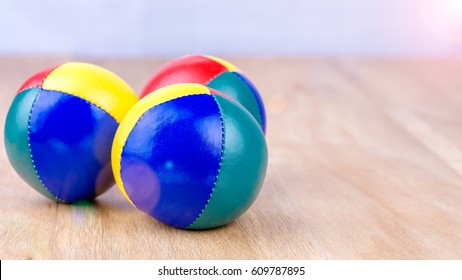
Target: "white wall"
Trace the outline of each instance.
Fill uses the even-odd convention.
[[[111,56],[178,55],[188,53],[238,54],[288,54],[332,55],[339,54],[432,55],[462,54],[462,0],[291,0],[284,1],[268,0],[236,0],[232,1],[206,0],[189,1],[171,0],[158,1],[142,0],[38,0],[0,0],[0,54],[70,54],[88,56],[98,55]]]

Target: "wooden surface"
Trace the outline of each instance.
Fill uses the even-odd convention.
[[[64,205],[49,201],[27,186],[15,173],[7,160],[3,146],[3,128],[6,112],[17,89],[28,76],[50,65],[77,59],[68,57],[40,58],[0,57],[0,258],[39,259],[445,259],[462,258],[462,59],[252,58],[231,58],[255,83],[260,90],[267,108],[269,160],[267,175],[261,194],[250,210],[235,222],[219,229],[207,231],[186,231],[167,227],[133,208],[114,187],[91,205]],[[84,60],[109,68],[124,78],[139,92],[143,84],[166,59],[127,59],[123,60]]]

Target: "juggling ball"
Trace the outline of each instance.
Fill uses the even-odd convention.
[[[29,78],[21,87],[14,99],[7,115],[4,134],[6,151],[13,168],[29,185],[48,198],[69,204],[81,200],[90,200],[104,192],[114,184],[110,158],[112,142],[119,123],[130,108],[137,102],[138,98],[131,88],[119,77],[110,71],[91,64],[72,62],[43,70]]]
[[[258,123],[242,106],[223,94],[210,89],[203,85],[186,83],[167,86],[155,91],[139,101],[128,113],[118,128],[114,141],[112,153],[113,169],[116,181],[123,194],[134,206],[160,221],[174,227],[186,229],[204,229],[217,227],[229,223],[244,213],[252,204],[260,191],[267,167],[267,148],[263,133]]]
[[[200,55],[193,55],[191,56],[185,56],[167,63],[162,67],[153,75],[145,86],[141,94],[141,98],[155,90],[167,85],[178,83],[198,83],[217,90],[235,99],[249,111],[261,126],[264,132],[266,129],[266,124],[265,109],[259,93],[256,88],[248,78],[235,66],[229,62],[217,57]]]

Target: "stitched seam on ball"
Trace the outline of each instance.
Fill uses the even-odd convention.
[[[208,80],[205,84],[206,86],[216,78],[220,75],[226,72],[227,71],[219,73]]]
[[[16,94],[18,94],[26,90],[36,88],[42,88],[44,82],[47,77],[48,79],[48,76],[58,68],[62,65],[59,65],[57,66],[48,73],[42,80],[40,84],[41,85],[33,86],[25,88],[19,92]]]
[[[28,122],[28,142],[29,152],[30,154],[33,167],[34,170],[37,176],[37,177],[44,188],[49,194],[57,200],[61,202],[66,203],[66,201],[60,198],[55,195],[46,187],[39,174],[38,173],[35,162],[33,156],[30,141],[30,140],[31,118],[33,109],[35,105],[37,99],[40,92],[38,92],[35,97],[32,103],[31,108],[29,113]]]
[[[222,136],[221,148],[219,165],[217,171],[212,189],[212,190],[208,199],[202,210],[193,222],[186,227],[187,228],[193,225],[201,216],[206,209],[210,201],[211,200],[217,184],[220,173],[223,158],[225,143],[225,132],[223,116],[220,105],[219,104],[216,98],[212,95],[219,109],[220,117],[221,124]]]
[[[253,90],[249,90],[251,91],[254,98],[254,100],[257,104],[257,105],[259,112],[261,124],[263,125],[263,110],[260,105],[257,98],[254,93]],[[230,72],[232,73],[240,80],[246,84],[248,83],[239,75],[235,72]]]
[[[122,154],[128,139],[143,117],[149,110],[155,107],[168,102],[188,96],[199,95],[205,94],[206,95],[211,95],[207,93],[201,93],[199,94],[190,94],[181,96],[171,99],[167,100],[155,105],[155,106],[149,108],[137,117],[137,120],[135,124],[132,128],[130,132],[123,141],[119,152],[120,158],[119,162],[120,170],[120,178],[122,186],[126,193],[125,187],[123,186],[122,173]],[[133,202],[127,193],[127,197],[129,197],[131,203],[134,207],[138,209],[138,208]]]
[[[202,56],[202,57],[214,62],[220,65],[226,69],[226,70],[219,73],[209,79],[205,84],[206,86],[213,80],[220,75],[226,72],[227,72],[227,67],[224,65],[220,63],[219,62],[209,58],[210,57],[204,56]]]
[[[86,102],[91,104],[94,105],[108,114],[119,124],[119,122],[115,116],[109,112],[109,110],[101,105],[96,103],[91,100],[89,100],[80,95],[75,92],[71,91],[64,91],[56,88],[53,88],[49,89],[45,89],[43,90],[55,91],[63,93],[80,98],[81,99],[86,101]]]
[[[57,66],[49,72],[42,80],[40,86],[41,87],[43,88],[43,84],[44,82],[48,77],[48,76],[61,66],[64,64],[62,64]]]
[[[216,63],[217,63],[225,68],[226,70],[219,73],[210,78],[205,84],[207,86],[209,83],[220,75],[226,72],[230,72],[228,71],[226,66],[222,64],[217,61],[211,59],[207,57],[203,56],[203,57],[208,59]]]
[[[18,95],[23,92],[27,90],[36,88],[41,89],[41,87],[39,86],[32,86],[34,87],[29,87],[25,88],[17,93],[16,95]]]
[[[110,116],[119,124],[119,123],[115,117],[109,113],[103,108],[97,104],[94,103],[80,96],[72,94],[72,93],[65,92],[63,91],[55,90],[53,91],[57,91],[61,93],[66,94],[70,96],[75,97],[82,100],[91,105],[94,105],[98,109],[106,113]]]
[[[137,117],[137,120],[135,124],[132,128],[130,132],[125,138],[122,143],[121,146],[119,153],[118,153],[120,158],[118,166],[119,164],[120,168],[120,172],[119,170],[120,176],[121,186],[129,199],[129,202],[137,209],[139,209],[131,199],[126,190],[123,183],[122,174],[122,154],[125,147],[128,139],[132,133],[135,128],[138,124],[142,117],[148,112],[150,108],[149,108]]]

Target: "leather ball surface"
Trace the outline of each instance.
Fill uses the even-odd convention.
[[[257,89],[247,77],[235,66],[229,62],[217,57],[201,55],[191,55],[182,57],[171,61],[163,66],[153,75],[145,86],[141,94],[141,98],[155,90],[165,86],[177,83],[198,83],[217,90],[227,95],[236,100],[250,112],[260,125],[265,133],[266,127],[266,121],[264,104]]]
[[[117,130],[112,151],[113,169],[117,184],[125,196],[134,206],[158,220],[173,227],[188,229],[205,229],[217,227],[229,223],[244,213],[253,203],[260,191],[267,167],[267,147],[262,129],[250,113],[239,104],[225,95],[199,84],[186,84],[169,85],[144,97],[129,111]]]
[[[43,70],[29,78],[18,91],[7,114],[4,134],[6,151],[13,168],[29,185],[48,198],[69,204],[81,200],[90,200],[104,192],[112,186],[114,181],[110,161],[112,142],[119,123],[129,108],[137,102],[138,98],[130,87],[119,77],[106,69],[87,63],[70,62]]]

